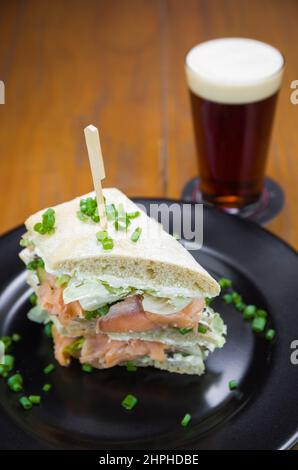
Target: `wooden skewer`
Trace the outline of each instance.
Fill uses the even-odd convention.
[[[89,124],[84,130],[85,137],[89,159],[92,175],[94,187],[95,189],[98,207],[98,211],[100,218],[100,227],[105,230],[107,226],[107,221],[104,201],[101,182],[105,177],[105,171],[98,130],[95,126]]]

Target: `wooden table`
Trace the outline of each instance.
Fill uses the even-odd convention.
[[[132,196],[162,196],[178,198],[185,183],[197,173],[189,104],[183,66],[185,53],[193,44],[218,36],[249,36],[266,41],[280,48],[286,56],[287,64],[283,87],[280,97],[267,173],[282,185],[286,194],[285,210],[267,227],[297,248],[298,244],[298,222],[296,207],[298,199],[297,168],[298,137],[298,107],[290,103],[290,81],[298,79],[297,30],[298,4],[296,0],[171,0],[67,0],[17,1],[11,0],[1,4],[0,27],[0,78],[6,84],[6,105],[0,105],[0,176],[1,206],[0,233],[22,223],[27,216],[41,207],[49,206],[91,190],[91,181],[83,133],[83,127],[92,122],[100,128],[107,175],[105,186],[117,186]]]
[[[219,36],[246,36],[266,41],[276,46],[284,52],[287,62],[283,87],[280,97],[267,173],[277,180],[286,192],[286,205],[281,214],[267,227],[297,248],[298,244],[298,222],[296,204],[298,200],[297,168],[298,138],[298,107],[290,103],[290,83],[298,77],[298,2],[294,0],[29,0],[1,2],[0,29],[0,78],[6,84],[6,105],[0,105],[0,233],[22,223],[27,216],[41,207],[50,206],[91,190],[92,185],[82,129],[91,122],[100,128],[107,176],[105,186],[117,186],[132,196],[162,196],[178,198],[185,183],[197,173],[189,104],[183,66],[185,53],[196,43]]]

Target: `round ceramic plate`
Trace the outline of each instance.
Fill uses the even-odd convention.
[[[30,291],[25,281],[26,276],[22,262],[18,259],[19,239],[25,228],[20,227],[3,236],[0,241],[0,287],[1,291],[0,336],[19,333],[23,339],[12,348],[16,359],[16,368],[23,374],[26,393],[42,394],[42,404],[28,411],[23,410],[18,403],[18,395],[10,392],[4,379],[0,379],[0,440],[2,449],[163,449],[282,449],[292,447],[298,438],[298,419],[296,395],[298,376],[298,367],[290,363],[291,341],[298,339],[297,290],[298,259],[295,252],[283,242],[253,223],[204,207],[204,247],[190,253],[216,278],[224,276],[232,279],[234,287],[243,297],[245,302],[255,304],[269,312],[269,326],[277,331],[276,339],[271,342],[252,332],[250,324],[244,322],[240,313],[220,300],[215,301],[214,306],[221,314],[228,327],[227,345],[208,356],[206,374],[202,377],[172,374],[150,368],[129,372],[121,367],[89,373],[83,373],[75,360],[68,369],[57,365],[54,372],[46,377],[43,372],[44,366],[54,361],[51,340],[44,335],[42,327],[29,321],[25,316],[30,306],[28,299]],[[122,408],[121,400],[129,393],[135,394],[140,402],[130,413]],[[191,423],[184,429],[179,422],[187,412],[192,415]],[[42,384],[49,382],[54,386],[48,394],[41,393]],[[233,379],[238,381],[238,390],[231,392],[227,383]],[[151,202],[170,202],[162,200],[139,200],[148,207]]]

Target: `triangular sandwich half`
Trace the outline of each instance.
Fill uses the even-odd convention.
[[[29,318],[42,322],[51,322],[55,346],[55,355],[61,365],[68,365],[72,356],[99,369],[132,363],[137,366],[152,366],[173,372],[199,374],[204,373],[204,361],[210,351],[223,346],[226,329],[219,315],[206,305],[205,298],[211,298],[219,294],[219,285],[180,243],[162,229],[161,225],[149,217],[121,192],[114,188],[106,188],[104,192],[108,222],[106,230],[100,228],[95,195],[91,193],[32,215],[26,222],[27,231],[22,240],[24,248],[20,254],[28,269],[28,282],[33,288],[37,296],[37,304],[29,314]]]

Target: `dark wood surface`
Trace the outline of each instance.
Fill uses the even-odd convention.
[[[298,2],[294,0],[138,0],[65,0],[17,1],[1,2],[0,29],[0,77],[6,84],[6,104],[0,106],[0,176],[1,206],[0,233],[21,223],[31,213],[42,207],[55,204],[91,189],[91,181],[83,134],[83,127],[92,122],[100,129],[107,176],[104,184],[118,186],[130,195],[179,197],[184,184],[197,172],[189,104],[183,66],[185,53],[193,44],[218,36],[248,36],[266,41],[278,47],[284,52],[287,62],[286,72],[278,107],[267,172],[282,185],[286,194],[286,205],[282,213],[267,227],[298,248],[298,223],[296,207],[298,195],[297,173],[298,129],[298,107],[290,103],[290,82],[298,77],[298,30],[296,22],[298,15]]]
[[[41,0],[1,1],[0,28],[0,78],[6,84],[6,104],[0,106],[0,231],[4,232],[21,223],[28,215],[42,207],[50,206],[90,190],[92,186],[82,128],[93,122],[100,130],[107,176],[105,186],[117,186],[132,196],[162,196],[178,198],[185,183],[197,173],[189,104],[183,66],[185,54],[190,47],[199,42],[219,36],[246,36],[266,41],[278,47],[285,55],[287,63],[284,82],[279,102],[268,165],[268,174],[277,180],[286,192],[286,205],[281,214],[267,227],[297,248],[298,244],[298,222],[296,205],[298,198],[297,170],[298,138],[298,107],[290,103],[290,82],[298,78],[298,2],[293,0]]]

